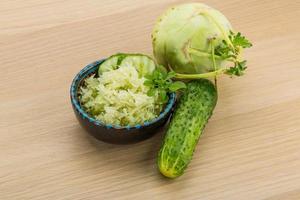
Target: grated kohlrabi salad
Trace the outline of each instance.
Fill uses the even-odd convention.
[[[106,124],[110,124],[124,126],[141,124],[158,116],[162,109],[162,104],[157,103],[157,96],[148,96],[147,94],[149,87],[144,85],[145,77],[140,77],[136,67],[126,65],[122,66],[115,70],[104,72],[98,79],[93,75],[85,80],[83,86],[80,87],[79,92],[79,98],[82,105],[88,113],[98,120],[103,122]]]

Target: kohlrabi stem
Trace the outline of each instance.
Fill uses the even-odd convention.
[[[229,38],[227,31],[225,30],[224,29],[219,23],[218,20],[216,20],[214,16],[210,15],[208,12],[202,11],[199,13],[202,14],[207,17],[210,18],[220,31],[224,37],[226,41],[230,46],[233,50],[234,48],[234,47],[230,39]]]
[[[196,55],[200,57],[206,57],[210,58],[211,57],[211,53],[206,52],[202,50],[192,47],[189,47],[188,49],[188,53],[191,54],[192,54]],[[216,55],[216,58],[221,59],[222,59],[221,56]]]
[[[192,54],[200,57],[204,57],[211,58],[212,56],[212,54],[210,53],[205,52],[201,50],[195,48],[189,47],[188,52],[190,54]],[[221,60],[222,60],[222,57],[217,55],[215,55],[215,58]],[[236,60],[229,58],[227,58],[226,61],[230,61],[233,62]]]
[[[215,58],[215,53],[214,42],[215,38],[213,38],[210,40],[212,52],[211,54],[213,66],[215,71],[216,71],[217,68]]]
[[[215,77],[224,73],[226,69],[222,68],[224,69],[219,69],[215,71],[206,73],[198,74],[184,74],[176,73],[175,78],[182,79],[194,79],[207,78],[211,78]]]
[[[215,58],[215,49],[214,44],[215,38],[212,38],[210,42],[211,42],[211,47],[212,51],[211,55],[212,53],[212,60],[214,69],[216,72],[217,68]],[[215,81],[215,85],[217,89],[217,76],[216,75],[214,79]]]

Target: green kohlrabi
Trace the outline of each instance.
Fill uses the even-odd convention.
[[[252,45],[246,38],[239,33],[233,31],[231,24],[225,16],[220,12],[204,4],[198,3],[190,3],[176,6],[169,9],[158,19],[152,34],[153,52],[158,63],[168,68],[176,73],[176,78],[188,79],[192,79],[214,77],[219,74],[226,74],[239,76],[243,74],[246,67],[246,61],[241,59],[240,53],[243,48],[251,47]],[[228,66],[228,62],[233,64]]]

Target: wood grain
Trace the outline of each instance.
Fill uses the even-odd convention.
[[[244,33],[253,41],[254,47],[244,54],[249,61],[249,68],[246,76],[234,79],[223,77],[219,79],[219,88],[220,98],[216,109],[199,143],[193,160],[185,175],[175,180],[167,180],[158,174],[155,163],[156,155],[161,142],[162,132],[142,143],[126,146],[111,145],[96,141],[88,136],[80,127],[73,115],[69,100],[69,88],[72,78],[82,67],[91,62],[117,52],[141,52],[151,54],[151,44],[150,33],[156,19],[168,6],[185,1],[175,0],[155,0],[149,1],[129,0],[125,1],[113,0],[41,0],[1,0],[0,5],[0,68],[1,72],[0,87],[0,199],[57,199],[185,199],[210,200],[214,199],[243,200],[263,199],[272,200],[284,200],[300,199],[300,56],[300,1],[288,1],[231,0],[225,1],[213,0],[204,2],[222,11],[230,20],[236,29]]]

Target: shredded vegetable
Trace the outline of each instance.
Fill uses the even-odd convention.
[[[158,116],[162,109],[162,104],[157,101],[158,96],[148,96],[149,87],[144,84],[145,78],[139,76],[137,69],[135,67],[128,64],[129,65],[122,65],[117,69],[105,72],[98,78],[93,75],[85,80],[83,86],[80,87],[79,94],[79,98],[82,105],[88,113],[98,120],[106,124],[110,124],[124,126],[130,125],[131,126],[144,123],[146,121],[153,119]]]

